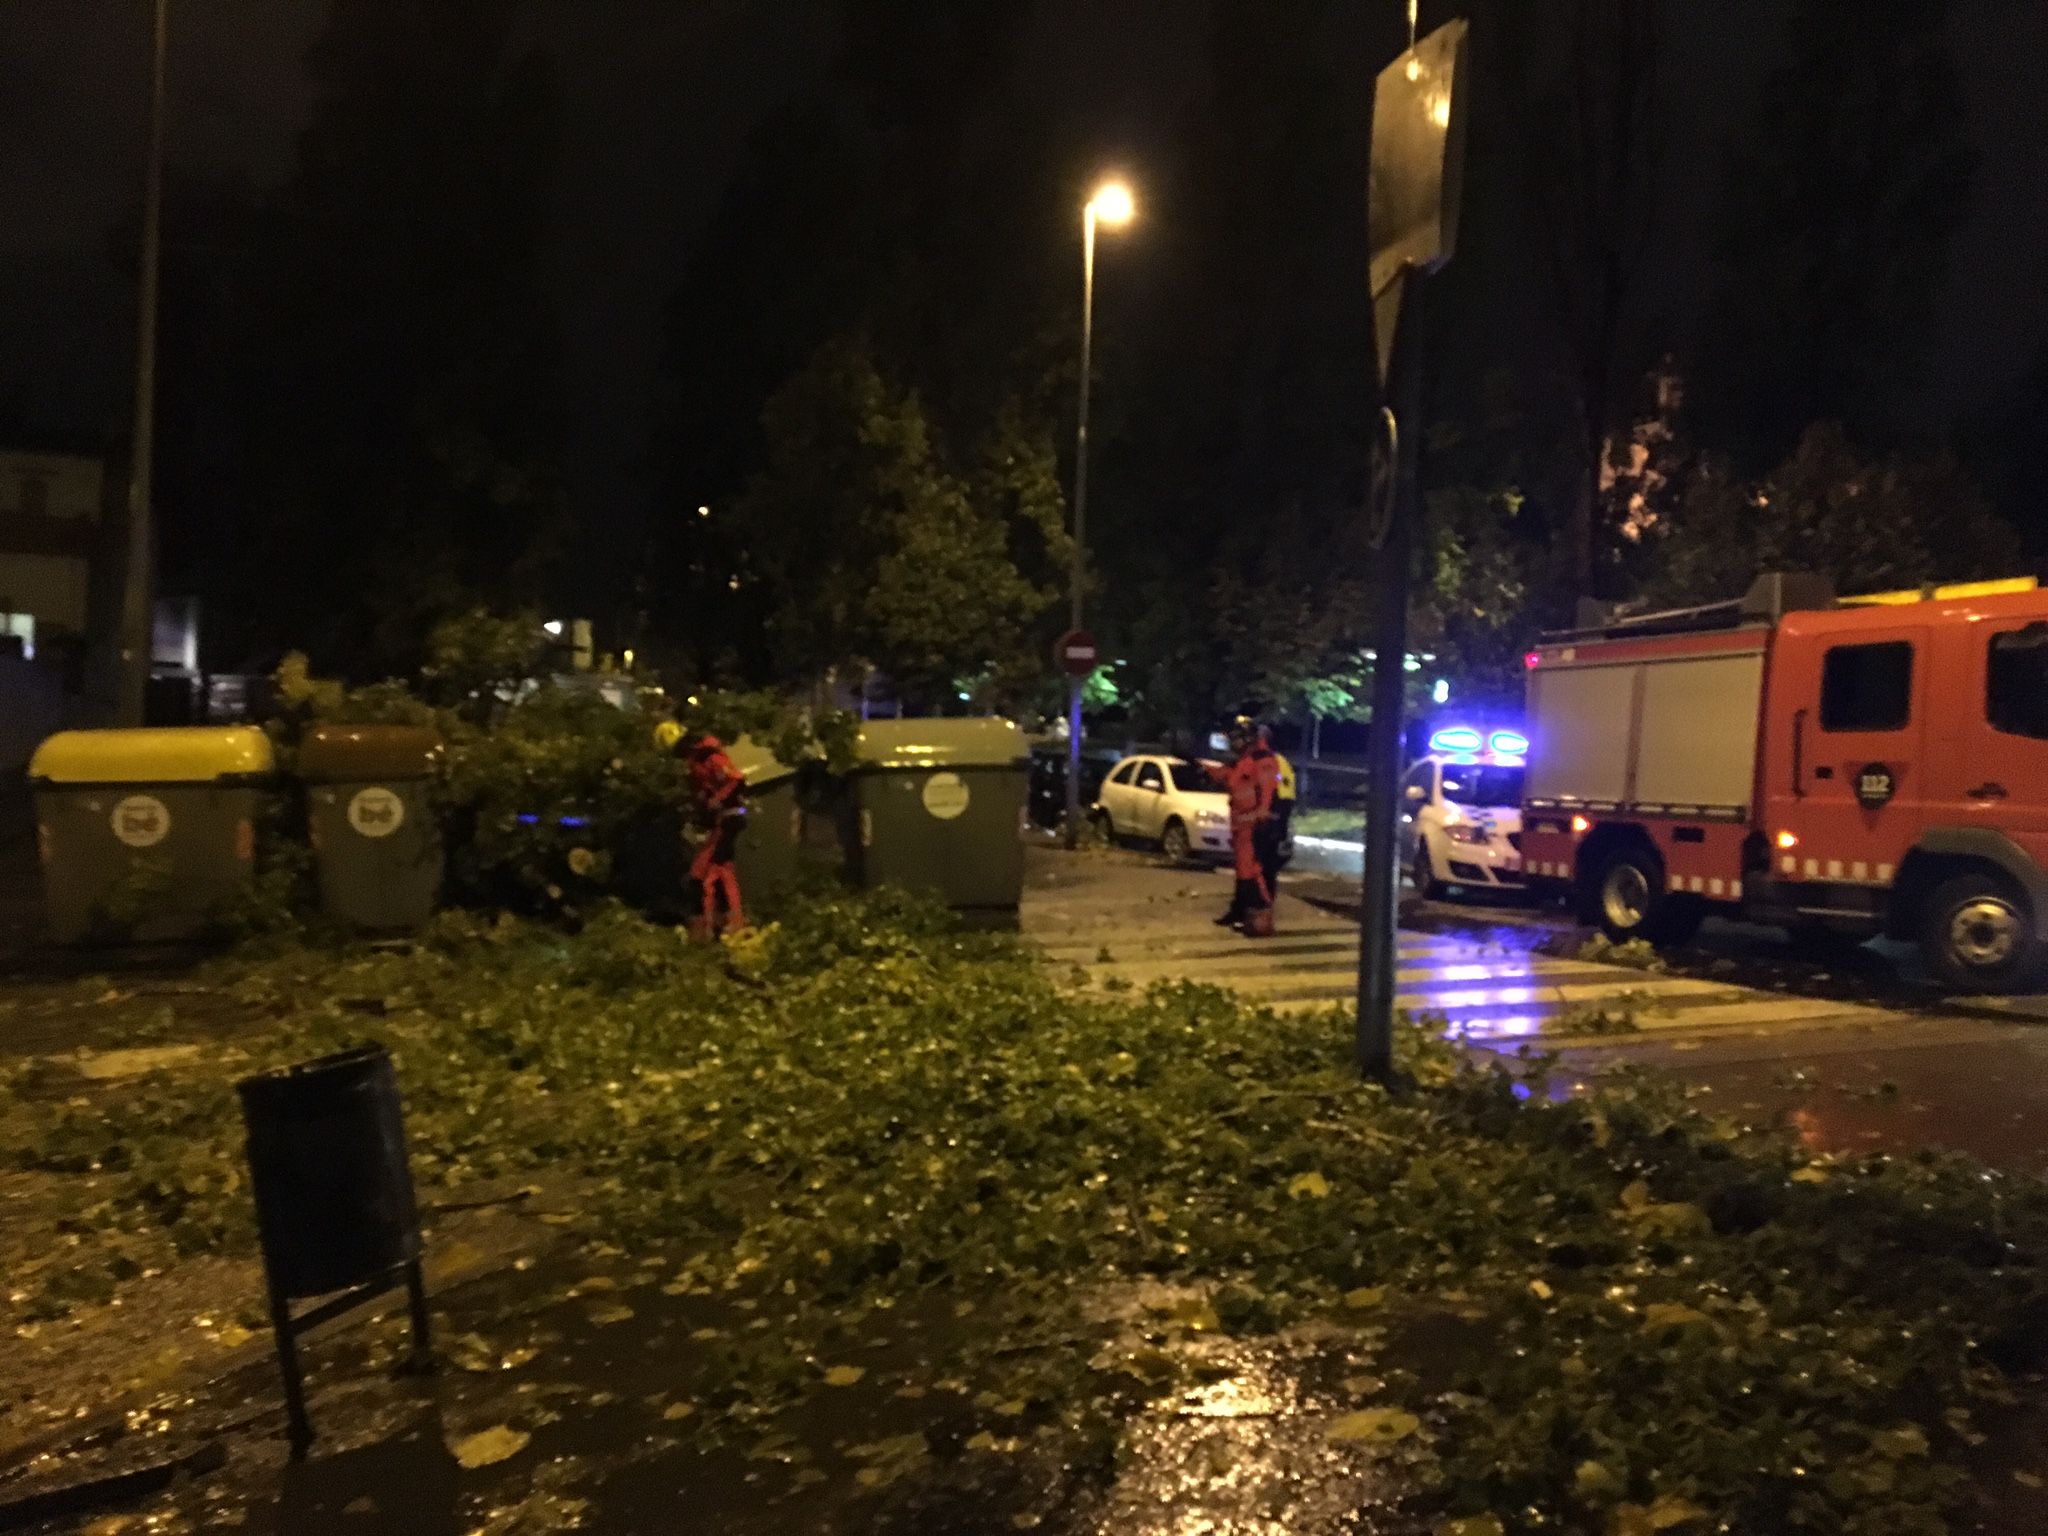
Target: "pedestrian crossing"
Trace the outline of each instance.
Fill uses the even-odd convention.
[[[1396,976],[1399,1007],[1413,1016],[1437,1019],[1448,1034],[1503,1047],[1524,1041],[1625,1048],[1632,1042],[1668,1044],[1675,1037],[1849,1026],[1891,1018],[1885,1010],[1828,1000],[1788,996],[1704,979],[1541,954],[1479,939],[1402,931]],[[1027,908],[1025,929],[1057,967],[1079,967],[1092,987],[1112,978],[1136,988],[1183,980],[1228,987],[1261,1004],[1292,1010],[1352,1004],[1357,994],[1358,925],[1282,895],[1275,937],[1251,941],[1209,924],[1211,892],[1153,896],[1142,905],[1093,922],[1033,922]]]

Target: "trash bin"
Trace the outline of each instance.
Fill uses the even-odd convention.
[[[51,937],[57,942],[170,940],[193,937],[217,919],[224,905],[245,891],[254,872],[256,816],[275,762],[268,738],[254,727],[178,727],[60,732],[44,742],[30,762]]]
[[[776,758],[768,749],[747,736],[738,737],[727,751],[744,778],[747,812],[745,830],[738,843],[735,857],[744,899],[748,907],[769,910],[794,881],[799,871],[804,841],[803,813],[799,807],[797,770]]]
[[[420,1257],[420,1235],[397,1083],[391,1057],[382,1045],[369,1045],[244,1079],[237,1085],[247,1134],[247,1152],[265,1264],[274,1292],[288,1298],[308,1298],[371,1283]]]
[[[433,913],[443,877],[443,847],[429,789],[443,750],[440,736],[429,728],[391,725],[324,725],[310,732],[300,748],[298,772],[307,789],[310,837],[314,849],[323,911],[359,931],[393,931],[420,927]]]
[[[297,1335],[402,1284],[408,1293],[414,1365],[426,1365],[430,1343],[419,1224],[394,1066],[383,1045],[372,1044],[243,1079],[238,1086],[271,1315],[284,1386],[294,1460],[303,1456],[314,1435],[305,1398]],[[291,1301],[315,1297],[330,1298],[294,1317]]]
[[[992,913],[1014,912],[1021,898],[1025,857],[1021,837],[1027,795],[1028,743],[1013,723],[995,718],[872,721],[862,727],[850,786],[858,846],[850,861],[864,887],[891,884],[935,893],[957,909]]]

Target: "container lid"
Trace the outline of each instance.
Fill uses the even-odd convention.
[[[305,738],[298,757],[298,776],[310,782],[346,782],[389,779],[414,779],[430,776],[435,770],[443,743],[440,735],[429,727],[373,724],[316,726]]]
[[[43,741],[28,766],[30,779],[53,784],[132,784],[208,782],[224,778],[268,775],[275,766],[270,740],[261,729],[251,726],[84,730],[60,732]]]
[[[789,777],[796,772],[795,768],[779,760],[765,747],[750,736],[743,735],[733,740],[726,753],[740,772],[749,788],[761,788]]]
[[[1028,760],[1028,743],[1022,732],[1009,720],[990,717],[871,721],[863,724],[856,749],[863,768],[973,767],[1014,767]]]

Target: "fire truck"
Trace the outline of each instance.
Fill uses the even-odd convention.
[[[1759,578],[1741,600],[1661,613],[1581,615],[1581,627],[1547,636],[1527,657],[1530,762],[1525,781],[1522,860],[1532,889],[1569,899],[1612,938],[1682,944],[1710,912],[1857,940],[1880,935],[1919,942],[1931,970],[1956,990],[2022,989],[2048,969],[2048,596],[2029,578],[1837,599],[1824,578],[1779,573]]]

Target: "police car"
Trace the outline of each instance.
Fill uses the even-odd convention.
[[[1486,734],[1469,727],[1449,727],[1432,734],[1429,754],[1416,762],[1404,779],[1400,833],[1405,860],[1417,893],[1434,898],[1453,887],[1476,893],[1520,892],[1524,884],[1521,850],[1523,781],[1528,742],[1519,732],[1499,730]]]

